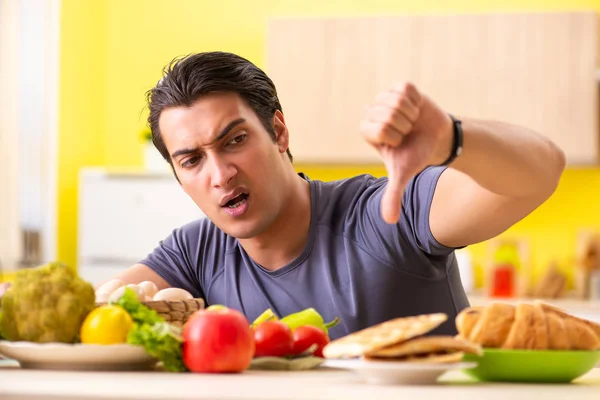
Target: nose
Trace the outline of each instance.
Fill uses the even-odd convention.
[[[237,174],[237,168],[225,157],[213,156],[209,156],[208,161],[210,170],[209,175],[210,173],[211,184],[213,187],[218,188],[226,187],[230,182]]]

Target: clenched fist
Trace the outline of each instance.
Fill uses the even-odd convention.
[[[395,85],[377,96],[374,104],[368,108],[366,117],[361,124],[361,132],[365,139],[378,150],[382,158],[388,174],[388,184],[382,199],[381,210],[383,219],[388,223],[396,223],[399,219],[403,192],[410,179],[428,166],[441,164],[447,159],[452,149],[453,131],[453,124],[450,116],[411,83],[404,83]]]

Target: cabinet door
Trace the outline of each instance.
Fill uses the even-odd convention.
[[[378,162],[379,158],[359,135],[359,126],[366,105],[372,103],[377,93],[398,81],[412,81],[446,110],[459,116],[499,120],[523,125],[550,137],[566,152],[569,164],[589,164],[598,161],[598,88],[596,74],[598,51],[598,16],[592,12],[546,13],[401,16],[345,18],[282,18],[270,20],[268,37],[266,70],[276,84],[290,131],[290,149],[298,162]]]

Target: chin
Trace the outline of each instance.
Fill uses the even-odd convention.
[[[227,229],[222,229],[226,234],[234,238],[239,239],[249,239],[254,237],[257,236],[260,231],[256,229],[247,229],[231,228]]]
[[[238,239],[249,239],[259,235],[263,231],[262,227],[257,224],[247,221],[241,222],[234,222],[226,224],[216,224],[223,232],[232,237]]]

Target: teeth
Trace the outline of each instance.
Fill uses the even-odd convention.
[[[241,200],[236,203],[232,205],[227,206],[230,208],[236,208],[242,204],[245,200],[246,199],[243,199]]]

